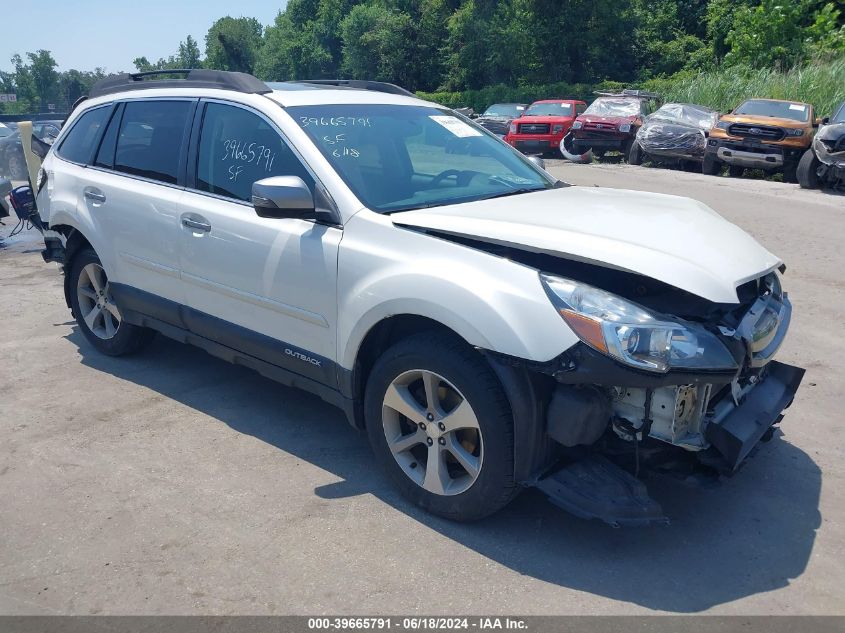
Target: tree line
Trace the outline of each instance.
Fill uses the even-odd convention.
[[[658,78],[682,77],[732,66],[786,69],[812,59],[840,59],[845,56],[845,0],[291,0],[267,27],[252,17],[220,17],[205,35],[205,53],[190,35],[176,46],[172,56],[153,61],[142,56],[133,60],[137,71],[199,67],[252,73],[265,80],[278,81],[307,78],[366,78],[397,83],[417,92],[477,90],[490,86],[535,86],[547,84],[597,84],[608,81],[635,84]],[[70,104],[104,74],[104,70],[57,72],[57,64],[48,50],[12,57],[13,73],[0,72],[0,93],[17,92],[19,109],[44,108],[50,103]]]

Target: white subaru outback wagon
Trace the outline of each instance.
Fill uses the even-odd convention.
[[[103,354],[135,353],[157,332],[316,395],[341,408],[355,427],[366,430],[377,459],[409,500],[434,513],[459,520],[477,519],[504,507],[522,487],[537,486],[556,504],[576,514],[621,525],[666,520],[640,480],[646,472],[717,477],[733,473],[762,438],[767,440],[793,399],[804,371],[772,360],[788,329],[792,309],[781,284],[782,261],[700,202],[675,196],[566,185],[469,119],[389,84],[345,80],[266,84],[249,75],[200,70],[165,77],[142,74],[106,77],[74,111],[44,161],[36,186],[38,212],[44,226],[45,260],[62,264],[66,301],[88,341]]]

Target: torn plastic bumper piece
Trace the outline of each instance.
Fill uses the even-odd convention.
[[[573,463],[536,482],[535,486],[547,495],[553,503],[579,517],[587,519],[598,518],[614,527],[625,526],[638,526],[656,523],[669,524],[659,504],[649,497],[646,487],[641,481],[600,455],[594,455]]]
[[[784,410],[790,405],[805,373],[805,369],[773,361],[767,365],[765,378],[751,390],[740,404],[731,408],[721,417],[717,411],[717,417],[708,424],[705,431],[706,440],[712,444],[726,461],[731,471],[735,471],[772,425],[780,421]]]

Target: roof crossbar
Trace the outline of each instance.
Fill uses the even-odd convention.
[[[186,87],[191,88],[212,88],[257,94],[273,92],[266,84],[250,74],[237,72],[200,69],[167,69],[125,74],[112,75],[97,82],[88,93],[90,98],[127,91],[163,88]],[[156,79],[151,77],[181,75],[181,79],[172,78]]]
[[[401,87],[391,83],[386,82],[366,80],[332,79],[301,79],[299,80],[292,80],[285,83],[311,84],[329,87],[349,88],[363,90],[367,90],[392,94],[405,96],[416,97],[413,93]]]

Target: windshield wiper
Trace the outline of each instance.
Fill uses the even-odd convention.
[[[510,196],[527,193],[547,190],[547,187],[522,187],[477,198],[477,200],[486,200]]]

